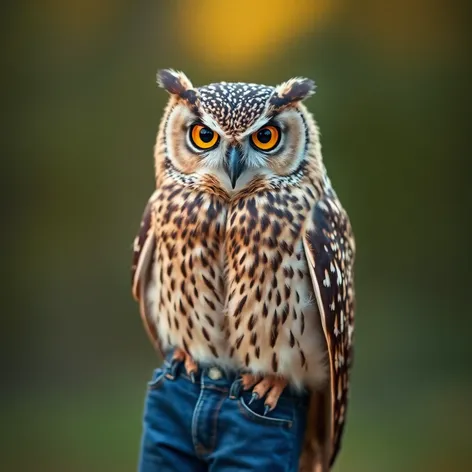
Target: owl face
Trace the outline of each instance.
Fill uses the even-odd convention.
[[[307,79],[293,79],[277,87],[254,84],[223,82],[195,88],[184,74],[168,70],[158,72],[158,81],[171,95],[161,129],[167,163],[177,173],[184,174],[186,182],[195,182],[208,175],[216,178],[223,189],[230,194],[242,189],[257,178],[270,179],[292,175],[300,168],[306,158],[309,137],[308,126],[313,119],[301,102],[314,91],[314,83]]]

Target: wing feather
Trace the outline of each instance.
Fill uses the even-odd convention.
[[[318,306],[329,355],[331,399],[331,465],[333,464],[339,450],[345,421],[348,399],[350,369],[352,364],[353,350],[352,345],[353,339],[355,303],[353,269],[355,254],[355,241],[348,215],[342,207],[334,192],[330,191],[319,200],[314,207],[304,235],[304,246],[315,295]]]
[[[148,298],[148,292],[149,284],[152,283],[152,277],[156,246],[156,241],[153,222],[153,214],[152,210],[155,194],[153,194],[149,200],[143,213],[139,231],[134,241],[133,248],[133,256],[131,270],[132,293],[134,298],[139,302],[139,308],[142,321],[146,331],[154,347],[162,354],[159,338],[155,325],[150,312],[150,305],[151,301]]]

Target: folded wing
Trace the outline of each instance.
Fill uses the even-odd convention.
[[[155,194],[152,195],[146,206],[141,221],[140,228],[133,245],[133,257],[131,270],[132,286],[132,293],[134,297],[139,303],[140,314],[147,333],[154,347],[162,354],[162,350],[160,346],[159,339],[154,322],[150,314],[149,286],[152,282],[152,269],[154,264],[156,247],[156,242],[153,221],[153,216],[152,207]]]
[[[348,215],[342,207],[333,190],[321,198],[312,210],[304,237],[304,244],[314,291],[320,314],[328,351],[330,368],[331,410],[331,464],[333,464],[340,447],[348,400],[349,376],[353,358],[353,340],[355,304],[353,270],[355,254],[355,241]]]

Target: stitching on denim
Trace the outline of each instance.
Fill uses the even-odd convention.
[[[200,444],[197,437],[198,435],[198,418],[201,408],[203,405],[203,396],[205,391],[204,388],[204,378],[205,377],[201,376],[200,383],[200,388],[201,386],[199,397],[196,404],[192,418],[192,440],[196,454],[200,456],[199,450],[205,449],[203,445]]]
[[[153,377],[147,384],[148,391],[149,390],[154,390],[158,388],[162,383],[163,380],[165,376],[165,371],[162,371],[155,376],[157,377],[154,377],[154,376],[158,370],[162,370],[159,368],[153,372]]]
[[[175,361],[168,363],[167,372],[166,377],[175,380],[182,376],[182,372],[184,371],[184,362],[182,361],[173,362]]]
[[[233,400],[238,398],[241,396],[242,390],[242,379],[236,379],[231,385],[229,392],[229,398]]]
[[[215,448],[216,448],[217,434],[217,429],[218,417],[221,410],[223,404],[226,398],[224,395],[219,401],[216,406],[211,416],[212,428],[212,437],[211,446],[209,452],[214,452]]]
[[[249,419],[258,423],[276,426],[285,426],[291,429],[293,425],[293,420],[282,419],[274,418],[267,417],[260,415],[249,408],[244,401],[243,397],[240,397],[238,404],[240,411]]]

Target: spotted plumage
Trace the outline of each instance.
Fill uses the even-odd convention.
[[[203,110],[214,117],[222,129],[227,133],[235,135],[242,132],[254,123],[263,113],[267,105],[268,100],[274,92],[274,87],[262,86],[257,84],[235,83],[230,83],[222,82],[198,88],[198,93]]]
[[[276,87],[253,84],[223,82],[195,88],[184,74],[168,70],[159,72],[158,81],[171,95],[160,126],[155,147],[156,188],[143,214],[141,228],[135,241],[132,271],[133,294],[139,302],[142,319],[152,342],[163,353],[174,347],[186,362],[186,367],[208,362],[244,372],[243,384],[266,398],[267,409],[273,409],[283,388],[310,389],[311,398],[308,427],[299,472],[329,469],[339,450],[346,413],[352,355],[355,299],[353,273],[355,242],[349,219],[332,187],[323,164],[318,130],[313,118],[301,101],[314,91],[313,81],[296,77]]]

